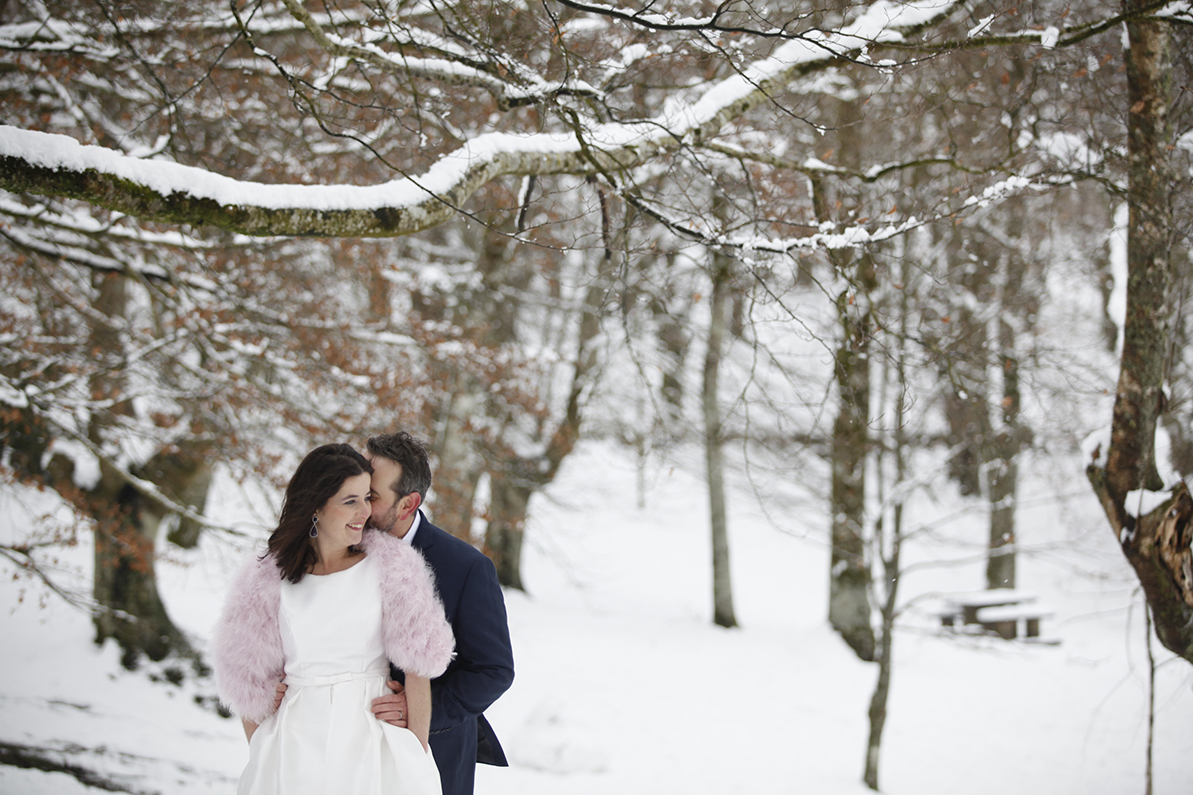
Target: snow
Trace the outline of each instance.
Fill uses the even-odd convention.
[[[1089,147],[1084,139],[1073,133],[1060,131],[1043,135],[1035,139],[1039,149],[1069,167],[1089,170],[1093,170],[1101,165],[1101,155]],[[1024,131],[1023,135],[1030,140],[1030,133]]]
[[[822,511],[790,498],[790,472],[747,483],[741,460],[730,466],[729,520],[737,630],[712,626],[707,508],[695,449],[647,461],[645,507],[637,508],[638,473],[632,452],[586,440],[566,463],[557,481],[532,503],[522,570],[529,593],[506,592],[518,675],[512,689],[488,712],[513,763],[509,769],[479,767],[477,792],[486,795],[656,795],[660,792],[861,795],[867,707],[877,668],[859,661],[826,625],[828,555]],[[1081,460],[1026,462],[1019,517],[1020,587],[1039,595],[1055,615],[1043,621],[1051,646],[941,633],[936,616],[911,607],[900,620],[880,775],[883,791],[900,795],[1119,795],[1144,789],[1147,700],[1145,631],[1136,584],[1084,479]],[[94,647],[87,617],[55,598],[33,599],[35,584],[3,577],[5,655],[0,660],[0,740],[55,749],[62,760],[98,770],[135,793],[229,793],[247,756],[240,726],[195,703],[211,686],[188,679],[176,686],[122,669],[114,646]],[[176,622],[204,648],[236,559],[262,536],[260,527],[247,539],[210,533],[196,551],[175,551],[158,566],[163,596]],[[1186,795],[1193,789],[1192,668],[1152,643],[1157,659],[1155,794]],[[908,565],[958,556],[959,545],[984,537],[984,517],[954,497],[916,507],[925,528],[939,515],[960,517],[907,546]],[[900,585],[908,599],[983,589],[981,554],[958,566],[921,566]],[[0,793],[82,793],[91,790],[62,774],[0,767]],[[214,505],[220,522],[239,522],[268,508],[259,495],[243,497],[224,481]],[[9,498],[0,519],[5,538],[26,519]],[[90,548],[66,551],[81,581],[88,576]],[[42,512],[49,496],[30,492]]]
[[[61,454],[70,459],[73,464],[73,472],[72,479],[75,486],[85,490],[95,488],[100,481],[101,473],[99,459],[81,444],[65,438],[58,438],[52,443],[48,455]]]
[[[1137,516],[1142,516],[1150,513],[1170,499],[1173,495],[1168,491],[1152,491],[1144,489],[1129,491],[1124,500],[1124,504],[1131,513]]]
[[[1093,431],[1082,441],[1081,448],[1084,461],[1100,468],[1105,468],[1111,440],[1110,428],[1107,426]]]
[[[1177,20],[1188,21],[1193,20],[1193,3],[1188,2],[1188,0],[1178,0],[1175,2],[1170,3],[1155,13],[1159,17],[1168,17]]]
[[[1128,228],[1130,211],[1128,203],[1124,201],[1116,205],[1114,213],[1114,225],[1109,236],[1110,266],[1112,281],[1111,293],[1107,302],[1107,313],[1118,329],[1115,348],[1116,356],[1121,354],[1123,341],[1123,330],[1126,318],[1128,273],[1129,268],[1128,257]]]
[[[222,206],[340,210],[411,206],[425,199],[431,193],[442,193],[453,187],[465,172],[501,152],[517,149],[520,144],[540,153],[573,151],[577,146],[573,136],[544,134],[536,135],[491,134],[480,136],[444,158],[417,181],[405,178],[374,186],[267,184],[241,181],[200,169],[166,161],[135,159],[101,147],[83,145],[68,136],[30,131],[0,124],[0,156],[19,158],[33,165],[56,170],[84,171],[93,170],[138,183],[166,196],[179,193],[214,201]]]
[[[4,376],[0,374],[0,401],[5,405],[18,409],[22,409],[28,407],[28,398],[24,391],[14,385]],[[12,344],[6,340],[4,344]]]
[[[967,34],[967,38],[972,38],[983,33],[988,29],[995,18],[995,15],[989,15],[979,20],[978,24],[968,30]]]
[[[967,207],[973,206],[984,207],[1004,197],[1024,190],[1032,186],[1031,180],[1022,176],[1014,176],[998,182],[985,188],[980,195],[969,197],[963,204]]]

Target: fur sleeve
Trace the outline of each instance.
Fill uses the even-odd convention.
[[[217,688],[221,701],[240,717],[259,723],[273,713],[276,684],[284,673],[284,664],[279,619],[281,576],[272,556],[259,560],[256,555],[243,566],[234,579],[213,636],[213,661]]]
[[[453,657],[454,638],[435,588],[433,574],[420,553],[399,539],[371,530],[366,548],[370,555],[376,555],[381,566],[381,593],[383,609],[383,640],[388,658],[395,666],[404,671],[431,679],[442,674]]]

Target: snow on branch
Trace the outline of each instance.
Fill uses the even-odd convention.
[[[448,85],[472,86],[484,89],[492,95],[502,110],[538,103],[555,96],[598,96],[601,92],[587,84],[566,84],[544,81],[515,64],[510,67],[527,85],[523,86],[513,85],[503,78],[484,69],[481,64],[466,63],[461,55],[456,59],[432,59],[407,57],[401,54],[392,54],[371,43],[358,43],[338,35],[327,32],[297,0],[283,0],[295,19],[301,22],[320,47],[333,57],[351,59],[370,64],[383,72],[429,79]]]
[[[593,166],[582,162],[574,136],[492,134],[478,138],[446,157],[419,179],[405,178],[374,186],[269,184],[241,181],[197,168],[165,161],[131,158],[106,148],[81,145],[71,137],[0,126],[0,188],[13,192],[74,198],[151,221],[210,226],[254,236],[394,237],[422,231],[445,221],[478,187],[503,174],[590,173]]]
[[[650,3],[646,8],[636,10],[599,2],[581,2],[577,0],[555,0],[562,5],[571,9],[598,16],[602,16],[657,31],[687,32],[698,31],[733,34],[742,34],[765,38],[800,39],[811,35],[806,32],[792,32],[787,26],[766,28],[727,24],[722,21],[734,12],[730,4],[722,4],[711,15],[702,17],[680,17],[653,10]],[[929,5],[922,3],[904,4],[880,0],[862,13],[868,17],[875,9],[888,8],[891,15],[900,14],[906,6],[913,5],[923,7]],[[918,23],[904,21],[903,25],[908,32],[924,24],[930,24],[939,18],[936,13],[929,13]],[[941,1],[935,4],[936,9],[946,8],[950,11],[961,3]]]
[[[669,216],[653,205],[632,194],[622,194],[624,198],[640,211],[687,239],[702,243],[713,249],[739,252],[743,255],[759,254],[774,255],[786,255],[815,250],[840,250],[870,245],[895,238],[938,218],[925,220],[912,217],[895,222],[879,224],[869,227],[862,223],[844,226],[826,223],[814,234],[788,238],[775,238],[762,235],[723,235],[698,225],[693,225],[689,219],[680,220]]]
[[[1156,12],[1155,16],[1165,19],[1193,24],[1193,4],[1187,0],[1177,0],[1179,1],[1169,3],[1160,10]]]
[[[841,30],[784,42],[773,54],[710,87],[693,102],[672,102],[653,120],[576,127],[572,132],[528,134],[490,133],[479,136],[442,158],[424,174],[373,186],[268,184],[241,181],[177,163],[132,158],[102,147],[84,146],[69,137],[0,126],[0,189],[74,198],[152,221],[210,226],[254,236],[395,237],[426,230],[450,218],[478,188],[498,177],[555,174],[592,175],[600,172],[611,178],[666,154],[711,138],[729,122],[763,103],[791,81],[855,55],[874,43],[900,41],[904,29],[917,29],[947,15],[955,5],[937,0],[896,4],[880,0]]]
[[[829,176],[843,177],[867,183],[873,183],[896,172],[927,166],[940,165],[961,172],[975,174],[987,174],[991,169],[971,167],[953,157],[945,155],[919,157],[913,160],[884,163],[861,170],[831,165],[810,156],[800,163],[766,152],[750,150],[736,146],[717,142],[704,144],[704,148],[738,160],[755,162],[782,169],[798,172],[814,178]]]
[[[1073,46],[1131,20],[1153,18],[1187,22],[1193,22],[1193,13],[1189,0],[1174,2],[1167,0],[1155,0],[1145,5],[1088,22],[1065,27],[1049,26],[1041,28],[1019,29],[996,33],[990,32],[996,17],[987,16],[970,29],[965,39],[926,44],[919,42],[889,42],[889,46],[903,50],[931,53],[955,49],[979,49],[993,46],[1038,45],[1046,49],[1052,49]]]
[[[1010,176],[982,190],[980,195],[966,197],[957,207],[920,218],[913,216],[896,221],[868,224],[863,220],[846,226],[825,222],[812,234],[787,238],[776,238],[763,235],[724,235],[698,222],[672,217],[653,204],[630,192],[622,192],[623,198],[642,212],[681,236],[714,249],[739,252],[743,255],[758,254],[787,255],[814,250],[837,250],[861,247],[893,239],[917,228],[966,212],[987,207],[1024,192],[1039,190],[1060,184],[1049,178],[1037,182],[1023,176]],[[867,172],[851,172],[810,161],[800,170],[814,178],[825,174],[846,175],[864,179]],[[887,173],[908,164],[892,164],[873,169],[869,173]],[[924,162],[941,163],[961,167],[942,157]]]
[[[98,43],[93,32],[84,26],[55,19],[47,19],[42,21],[0,25],[0,50],[15,50],[79,54],[101,61],[113,60],[119,53],[118,48]]]
[[[235,238],[215,243],[176,231],[155,232],[135,227],[125,227],[109,221],[102,221],[88,214],[74,213],[67,215],[53,211],[43,205],[30,206],[11,201],[0,195],[0,215],[5,215],[26,222],[35,222],[40,225],[64,230],[81,236],[101,236],[131,243],[165,246],[190,251],[210,250],[217,247],[223,249],[256,245],[258,241],[247,237]]]

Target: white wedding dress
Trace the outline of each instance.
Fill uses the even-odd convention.
[[[432,757],[411,731],[379,721],[371,712],[371,700],[387,693],[388,663],[382,645],[379,571],[373,557],[367,557],[347,570],[324,576],[307,575],[297,584],[282,582],[280,604],[280,628],[284,651],[286,692],[278,711],[259,726],[250,741],[250,758],[237,787],[241,795],[441,795],[440,778]]]

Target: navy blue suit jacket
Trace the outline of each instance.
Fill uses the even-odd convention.
[[[492,562],[474,547],[431,524],[420,509],[420,522],[411,544],[422,553],[434,572],[437,589],[455,636],[456,655],[443,675],[431,681],[432,711],[429,743],[440,771],[444,795],[472,795],[476,762],[507,766],[506,757],[483,712],[510,687],[514,677],[513,657],[503,594]]]

